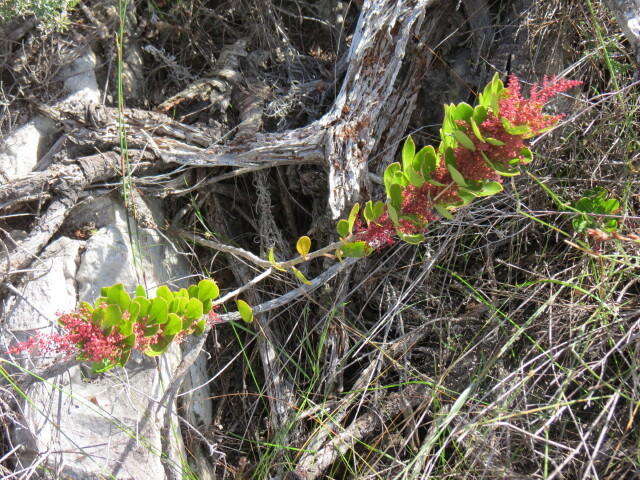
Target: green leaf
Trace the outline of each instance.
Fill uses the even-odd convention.
[[[132,300],[132,304],[135,303],[137,304],[139,309],[138,314],[139,317],[143,317],[148,315],[149,314],[149,310],[151,303],[152,302],[145,297],[137,297]],[[131,310],[131,306],[130,304],[130,308]]]
[[[483,152],[481,152],[483,158],[488,165],[496,171],[499,175],[511,177],[512,176],[516,176],[520,174],[520,171],[517,169],[512,169],[506,166],[499,162],[494,162]]]
[[[273,268],[280,271],[285,271],[285,269],[280,266],[275,257],[274,249],[272,246],[268,251],[268,260]]]
[[[528,148],[527,147],[523,147],[520,152],[522,158],[520,159],[520,163],[525,164],[526,164],[530,163],[533,159],[533,155],[532,151]]]
[[[97,325],[102,326],[105,316],[105,309],[103,308],[97,308],[93,311],[92,316],[92,322]]]
[[[397,184],[391,185],[390,194],[390,202],[396,209],[400,209],[402,203],[402,199],[403,187]]]
[[[133,333],[133,322],[130,320],[129,320],[122,322],[119,326],[119,330],[121,334],[125,337],[130,337]]]
[[[131,302],[131,298],[125,290],[123,284],[120,283],[113,286],[108,289],[107,296],[107,301],[109,304],[118,305],[123,311],[127,310],[130,302]]]
[[[144,329],[144,336],[146,337],[150,337],[158,333],[159,329],[160,329],[160,325],[156,324],[156,325],[149,326]]]
[[[454,130],[453,135],[460,145],[472,151],[473,151],[477,150],[472,140],[461,130]]]
[[[425,183],[425,179],[416,171],[414,170],[412,166],[407,166],[404,171],[405,176],[410,184],[417,187],[421,187]]]
[[[100,362],[94,362],[90,365],[92,365],[92,372],[95,373],[103,373],[117,366],[116,364],[110,361],[105,359]]]
[[[453,116],[455,108],[455,104],[451,104],[447,105],[444,105],[444,116],[442,124],[441,135],[443,142],[447,136],[447,134],[451,134],[453,131],[457,129],[457,125],[454,122]]]
[[[434,207],[440,216],[449,220],[453,219],[453,216],[451,212],[446,208],[446,206],[440,204],[436,204]]]
[[[490,137],[485,137],[485,141],[490,144],[494,146],[504,146],[505,144],[505,142],[503,142],[497,139]]]
[[[304,257],[309,253],[311,246],[311,239],[307,236],[303,236],[298,239],[298,240],[296,244],[296,249],[300,255]]]
[[[135,322],[136,322],[141,310],[141,306],[138,302],[132,301],[129,306],[128,310],[130,315],[130,321]]]
[[[181,330],[183,331],[187,331],[192,327],[190,326],[194,323],[194,319],[192,319],[185,317],[181,317],[182,324],[181,325]]]
[[[213,307],[212,302],[210,299],[203,301],[203,313],[206,314],[210,312],[212,308]]]
[[[193,298],[188,301],[184,310],[184,314],[187,318],[191,319],[196,320],[200,318],[204,315],[203,303],[197,299]]]
[[[402,168],[400,164],[395,162],[388,166],[385,170],[383,177],[386,192],[388,196],[390,191],[391,185],[404,182],[404,177],[402,172]]]
[[[198,284],[198,299],[203,302],[209,299],[213,300],[218,298],[220,292],[216,282],[211,279],[202,279]]]
[[[149,309],[149,324],[162,324],[166,323],[167,319],[168,311],[168,303],[164,298],[160,297],[155,297],[151,302]]]
[[[167,286],[163,285],[159,287],[158,287],[156,291],[156,296],[165,299],[168,303],[172,301],[174,297],[173,293]]]
[[[415,144],[411,136],[408,136],[404,143],[402,151],[402,168],[406,173],[407,168],[412,166],[415,154]]]
[[[467,182],[466,181],[462,175],[453,165],[449,164],[446,165],[446,166],[450,174],[452,179],[457,185],[462,186],[467,186]]]
[[[197,298],[198,296],[199,289],[197,285],[191,285],[188,289],[189,296],[192,298]]]
[[[122,315],[122,311],[118,305],[108,305],[104,310],[104,316],[101,322],[101,328],[118,327],[122,324],[123,320]]]
[[[516,126],[511,123],[506,117],[500,117],[504,130],[511,135],[518,136],[522,136],[528,134],[531,130],[528,125],[522,125]]]
[[[490,84],[491,94],[490,103],[493,111],[496,116],[499,112],[499,101],[502,95],[504,88],[503,82],[501,81],[498,73],[496,72]]]
[[[399,231],[399,235],[400,239],[409,244],[416,245],[417,245],[425,241],[425,236],[422,234],[404,234],[400,232]]]
[[[482,186],[482,188],[479,196],[490,196],[496,194],[500,192],[504,189],[502,184],[498,182],[494,181],[485,182]]]
[[[350,235],[353,231],[354,225],[357,218],[360,207],[359,203],[355,203],[352,208],[349,214],[348,219],[348,223],[349,233]]]
[[[190,300],[192,300],[189,298],[179,298],[179,305],[177,311],[178,315],[183,315],[186,310]],[[198,301],[200,301],[197,299],[192,299]]]
[[[182,320],[179,316],[174,313],[169,313],[167,317],[167,321],[164,325],[163,330],[163,334],[166,335],[172,336],[178,333],[182,330]]]
[[[80,309],[86,310],[89,314],[92,314],[94,311],[94,306],[88,303],[83,301],[84,302],[80,302]]]
[[[369,200],[365,205],[364,212],[363,210],[363,215],[368,224],[377,221],[381,217],[384,212],[384,203],[380,201],[373,202]]]
[[[604,231],[610,233],[618,230],[618,221],[615,219],[610,219],[604,222]]]
[[[474,108],[474,110],[472,118],[474,122],[475,122],[477,126],[481,125],[486,119],[488,115],[488,111],[486,107],[481,105],[479,105]]]
[[[342,245],[340,249],[345,257],[357,258],[361,258],[366,256],[370,254],[372,250],[366,242],[362,241],[355,242],[349,242]]]
[[[602,205],[602,213],[605,214],[613,214],[617,212],[620,208],[620,203],[617,199],[613,198],[610,199],[606,200],[605,200]]]
[[[311,283],[304,275],[300,270],[295,267],[291,266],[293,267],[290,267],[295,276],[303,283],[307,285],[311,285]]]
[[[345,238],[349,236],[349,224],[347,220],[342,219],[338,221],[336,228],[338,234],[341,238]]]
[[[415,154],[413,161],[411,165],[412,169],[418,172],[422,172],[425,166],[427,152],[426,147],[424,147]]]
[[[440,144],[438,150],[440,154],[444,154],[448,148],[454,149],[457,145],[455,139],[451,134],[452,131],[447,134],[443,129],[440,130],[441,140]]]
[[[476,121],[472,118],[470,121],[471,126],[475,136],[482,142],[487,143],[480,130]]]
[[[582,216],[577,217],[572,220],[572,225],[574,229],[577,233],[581,233],[588,228],[595,226],[594,222],[590,218],[585,215],[580,215]]]
[[[107,298],[103,296],[99,296],[94,303],[95,308],[99,308],[102,305],[107,303]]]
[[[476,197],[481,197],[493,195],[502,191],[504,187],[499,182],[489,181],[482,182],[475,181],[471,182],[464,190],[468,192],[472,195]]]
[[[502,91],[504,88],[503,84],[499,77],[497,71],[492,80],[485,87],[483,91],[478,98],[480,105],[486,108],[491,108],[494,114],[499,114],[499,101]]]
[[[168,312],[171,313],[178,313],[179,311],[180,300],[179,298],[175,298],[169,302],[168,303]]]
[[[173,335],[162,335],[155,344],[151,345],[144,353],[151,357],[158,356],[166,352],[172,341],[174,337]]]
[[[392,221],[396,227],[399,223],[399,218],[397,210],[394,206],[389,203],[387,205],[387,212],[389,217]]]
[[[135,296],[138,297],[142,297],[147,298],[147,293],[145,288],[141,285],[137,285],[135,289]]]
[[[181,288],[181,289],[174,293],[175,297],[183,298],[188,299],[190,298],[190,296],[187,289],[183,288]]]
[[[254,318],[253,310],[245,301],[241,300],[236,300],[236,304],[240,315],[243,320],[248,323],[252,322]]]
[[[440,163],[440,158],[435,150],[433,146],[430,145],[423,148],[420,152],[424,152],[425,160],[422,169],[423,177],[427,178],[431,172],[435,171],[438,167]]]
[[[464,102],[460,102],[462,103],[457,104],[453,110],[452,108],[452,119],[455,121],[467,121],[471,118],[474,113],[474,108],[470,105]]]
[[[196,335],[201,335],[205,332],[206,323],[205,319],[202,319],[194,324],[194,329],[193,334]]]
[[[363,211],[363,216],[368,226],[370,224],[373,218],[374,213],[373,212],[373,201],[369,200],[365,204]]]

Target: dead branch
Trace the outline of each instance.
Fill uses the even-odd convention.
[[[374,411],[358,417],[350,426],[338,433],[321,449],[314,453],[305,457],[303,461],[299,462],[296,471],[303,478],[307,480],[313,480],[320,477],[326,469],[330,466],[341,456],[354,447],[356,443],[362,440],[384,425],[391,425],[396,417],[419,405],[424,401],[430,390],[425,384],[407,386],[402,391],[389,394],[380,401],[380,405]]]

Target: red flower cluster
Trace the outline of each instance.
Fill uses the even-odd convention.
[[[554,78],[544,77],[542,83],[533,85],[528,99],[522,96],[519,80],[512,74],[499,102],[499,112],[491,112],[478,127],[483,137],[497,140],[493,142],[485,142],[479,139],[466,121],[457,123],[474,145],[475,151],[459,145],[454,151],[456,167],[465,180],[503,182],[503,177],[490,165],[485,161],[484,155],[497,165],[508,169],[519,163],[528,161],[523,155],[527,139],[537,135],[556,124],[563,117],[559,115],[547,115],[542,113],[543,107],[553,96],[581,84],[583,82]],[[398,213],[399,217],[411,218],[411,220],[400,219],[398,231],[404,234],[422,233],[429,222],[438,218],[433,209],[434,204],[454,205],[461,202],[458,186],[453,180],[443,161],[439,165],[430,178],[444,187],[426,181],[420,188],[410,185],[404,188],[401,209]],[[360,223],[356,227],[357,239],[366,242],[373,248],[377,249],[394,243],[396,227],[386,212],[376,221],[372,222],[367,226]],[[517,127],[527,125],[527,132],[517,135],[508,133],[504,123]]]
[[[120,343],[124,337],[118,333],[105,335],[99,327],[91,322],[89,313],[82,309],[80,311],[62,315],[58,320],[60,324],[67,332],[63,335],[55,333],[43,335],[39,334],[32,336],[29,340],[15,345],[6,351],[10,354],[18,354],[26,351],[31,353],[36,351],[42,354],[51,353],[61,353],[67,355],[78,354],[84,359],[95,362],[99,362],[104,359],[116,361],[121,353]]]
[[[515,75],[511,75],[508,80],[507,89],[508,95],[500,101],[500,115],[506,118],[514,125],[528,125],[535,132],[539,132],[553,126],[561,119],[563,115],[545,115],[541,113],[542,108],[554,96],[581,84],[581,81],[570,80],[554,77],[545,76],[541,84],[535,84],[531,87],[529,99],[522,97],[519,80]]]
[[[93,323],[91,313],[84,308],[80,308],[77,312],[61,315],[58,321],[67,333],[63,335],[54,333],[44,335],[36,334],[24,342],[19,343],[8,349],[6,353],[14,355],[25,352],[45,354],[51,354],[77,355],[79,359],[94,362],[108,361],[117,362],[123,352],[123,341],[125,337],[117,331],[106,335],[99,326]],[[132,348],[137,350],[142,351],[157,343],[162,336],[161,332],[148,336],[144,335],[146,317],[139,321],[133,324],[134,343]],[[207,316],[207,324],[211,326],[220,322],[220,317],[212,309]],[[186,336],[189,332],[180,332]]]

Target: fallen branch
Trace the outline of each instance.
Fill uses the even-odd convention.
[[[336,434],[324,447],[312,454],[305,457],[297,466],[296,473],[306,480],[313,480],[321,477],[324,471],[359,442],[381,427],[390,425],[398,415],[405,413],[410,409],[419,406],[428,394],[430,389],[424,384],[408,385],[401,391],[389,394],[380,401],[381,405],[376,407],[372,412],[360,416],[343,431]]]

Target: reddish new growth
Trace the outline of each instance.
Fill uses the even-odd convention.
[[[480,141],[467,122],[458,122],[458,124],[475,145],[475,151],[460,146],[454,150],[456,168],[466,180],[503,182],[503,177],[483,159],[482,152],[498,166],[512,168],[514,164],[527,161],[522,152],[528,138],[532,138],[553,126],[561,119],[563,115],[547,115],[542,112],[544,105],[554,96],[581,84],[583,82],[554,78],[544,77],[542,83],[532,85],[529,98],[522,97],[520,83],[516,76],[511,75],[499,103],[499,112],[497,116],[492,111],[478,127],[483,137],[497,140],[501,145]],[[408,214],[412,220],[400,220],[399,232],[406,234],[425,232],[428,223],[438,217],[432,209],[435,204],[452,205],[461,202],[458,188],[442,160],[440,166],[431,174],[431,178],[444,186],[438,186],[426,181],[421,187],[405,186],[399,218]],[[360,223],[356,227],[357,238],[366,242],[373,248],[378,249],[393,244],[396,228],[386,212],[377,220],[366,227]],[[514,126],[528,125],[528,132],[518,135],[509,134],[503,124],[502,117]]]
[[[36,334],[26,341],[15,345],[7,350],[7,354],[18,354],[23,352],[49,354],[77,355],[79,359],[94,362],[108,361],[117,363],[123,352],[123,341],[125,337],[118,332],[105,334],[99,326],[93,323],[91,313],[81,307],[77,312],[61,315],[58,320],[59,323],[66,332],[65,334]],[[148,336],[144,335],[146,316],[133,324],[134,342],[132,348],[142,352],[159,341],[162,336],[161,332]],[[220,322],[220,317],[212,309],[206,316],[207,325],[212,326]],[[185,330],[181,333],[183,337],[193,332]]]
[[[91,314],[87,311],[81,308],[79,311],[60,316],[58,320],[60,324],[67,333],[63,335],[54,333],[42,335],[35,335],[28,340],[13,346],[6,353],[15,354],[24,352],[55,353],[61,353],[67,355],[76,354],[89,361],[98,362],[104,359],[116,361],[122,352],[120,343],[124,337],[118,333],[112,333],[106,336],[99,327],[91,322]]]
[[[545,76],[541,84],[535,84],[531,87],[529,99],[522,97],[519,79],[514,75],[510,75],[506,90],[507,96],[500,101],[500,115],[506,118],[514,125],[527,125],[534,131],[533,135],[537,135],[544,130],[555,125],[563,116],[559,115],[548,115],[542,114],[542,108],[553,97],[583,83],[582,82],[554,77]]]

